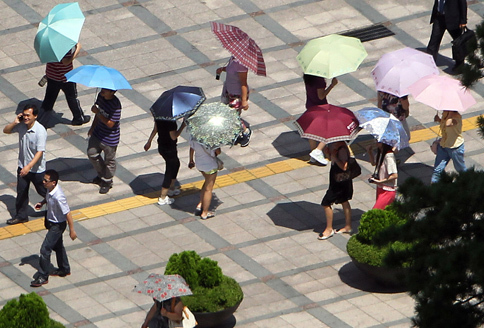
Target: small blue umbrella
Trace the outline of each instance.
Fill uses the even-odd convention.
[[[366,130],[380,142],[389,145],[398,149],[402,149],[409,146],[409,137],[403,127],[402,123],[393,115],[378,108],[368,107],[370,108],[364,108],[354,113],[360,123],[360,127]]]
[[[80,83],[89,87],[103,88],[113,90],[128,89],[132,89],[129,83],[123,75],[116,69],[104,66],[96,65],[83,65],[65,74],[67,81],[71,82]]]
[[[156,101],[150,109],[155,120],[175,120],[179,118],[188,116],[194,113],[206,98],[201,87],[179,86],[175,87],[175,88],[165,91]]]
[[[77,2],[73,3],[66,3],[55,6],[43,20],[39,24],[36,36],[34,42],[34,47],[42,63],[55,62],[60,62],[71,48],[78,43],[79,37],[85,18]]]

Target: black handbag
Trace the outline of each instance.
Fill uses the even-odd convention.
[[[466,56],[469,54],[468,45],[470,41],[475,40],[476,40],[475,31],[471,30],[466,27],[464,27],[463,32],[459,37],[452,41],[452,56],[454,60],[458,62],[460,61],[464,61]]]

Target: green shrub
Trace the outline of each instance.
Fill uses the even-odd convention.
[[[410,248],[410,244],[398,241],[377,245],[376,243],[380,234],[385,234],[387,229],[405,224],[407,220],[399,214],[395,208],[391,206],[387,206],[386,210],[374,209],[370,210],[362,215],[360,222],[360,226],[358,230],[358,234],[352,236],[347,243],[347,251],[350,256],[360,263],[365,263],[372,266],[382,267],[389,266],[385,259],[390,252],[397,252],[406,250]],[[403,265],[405,267],[409,266],[408,262]]]
[[[50,319],[48,310],[42,298],[34,292],[27,294],[21,294],[18,301],[15,299],[8,301],[0,311],[0,328],[23,328],[27,327],[44,328],[48,328],[53,327],[57,328],[64,327],[63,325]],[[54,326],[52,322],[54,322],[59,325]]]
[[[65,328],[65,326],[59,322],[52,319],[50,319],[50,328]]]
[[[195,251],[185,251],[178,254],[174,254],[170,257],[165,270],[165,274],[180,274],[187,282],[194,295],[182,297],[183,303],[195,312],[216,312],[234,306],[243,299],[243,292],[238,283],[233,279],[223,275],[222,271],[217,262],[207,258],[202,259]]]
[[[399,216],[391,207],[385,210],[378,209],[374,209],[370,210],[363,214],[360,221],[360,225],[357,236],[360,242],[368,244],[372,243],[374,237],[381,233],[384,230],[391,226],[401,225],[407,221]]]

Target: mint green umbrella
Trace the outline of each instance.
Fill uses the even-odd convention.
[[[34,47],[42,63],[55,62],[61,61],[62,59],[72,47],[78,43],[79,37],[85,18],[77,2],[73,3],[67,3],[56,5],[49,13],[39,24],[36,36],[34,42]]]
[[[336,77],[356,70],[367,55],[367,53],[359,39],[350,37],[332,34],[330,35],[310,40],[300,52],[297,57],[297,59],[305,74],[329,78]]]

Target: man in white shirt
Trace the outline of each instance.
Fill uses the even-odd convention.
[[[39,287],[48,283],[48,275],[64,277],[70,274],[70,267],[63,241],[63,234],[68,224],[70,239],[74,240],[78,237],[74,229],[72,215],[65,196],[61,188],[58,184],[59,174],[54,170],[46,170],[43,180],[43,184],[48,191],[44,200],[36,204],[35,207],[38,211],[45,204],[47,204],[47,210],[44,224],[48,231],[42,244],[40,251],[39,271],[34,275],[34,279],[31,283],[31,287]],[[50,259],[52,251],[56,251],[56,256],[58,268],[50,273],[51,262]]]

